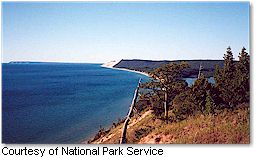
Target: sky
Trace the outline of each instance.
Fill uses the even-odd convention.
[[[202,2],[198,3],[186,2],[152,2],[148,3],[144,2],[74,2],[9,2],[2,2],[2,62],[17,61],[35,61],[58,62],[102,63],[114,60],[125,59],[175,60],[192,59],[222,59],[227,47],[230,46],[236,59],[243,46],[248,50],[250,45],[249,35],[250,31],[249,2]]]

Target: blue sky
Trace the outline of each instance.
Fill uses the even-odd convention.
[[[4,2],[2,5],[2,62],[17,61],[46,61],[69,62],[106,62],[111,60],[124,59],[148,59],[157,60],[196,59],[222,59],[224,53],[227,47],[231,46],[236,59],[239,52],[244,45],[249,50],[249,3],[245,2],[224,3],[224,2],[213,3],[207,2],[196,3],[188,2],[179,3],[175,2],[149,3],[126,3],[122,2],[116,3],[105,3],[101,2],[89,3],[68,3],[26,2],[28,3],[12,2]]]

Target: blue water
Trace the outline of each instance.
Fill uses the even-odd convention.
[[[87,139],[93,136],[98,130],[100,126],[104,127],[108,127],[119,118],[123,118],[127,113],[132,99],[133,93],[140,77],[147,82],[148,77],[132,72],[103,68],[98,64],[84,64],[34,63],[32,64],[2,64],[2,143],[79,143],[83,139]]]
[[[197,78],[185,78],[185,79],[188,84],[188,86],[192,86]],[[211,78],[208,78],[208,82],[214,84],[215,82],[213,77],[209,77]]]

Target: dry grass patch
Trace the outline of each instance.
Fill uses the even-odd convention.
[[[205,116],[201,115],[193,116],[183,121],[170,124],[165,124],[158,128],[155,128],[155,130],[147,136],[141,139],[138,143],[166,143],[189,144],[212,144],[216,143],[223,144],[248,144],[250,141],[249,115],[249,109],[240,109],[233,111],[224,111],[216,116],[212,115]]]

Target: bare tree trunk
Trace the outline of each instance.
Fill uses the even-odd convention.
[[[124,124],[121,136],[120,143],[121,144],[126,143],[127,139],[126,141],[126,137],[127,127],[130,120],[133,109],[137,100],[139,88],[141,80],[141,79],[140,77],[138,84],[138,85],[135,91],[132,103],[130,107],[130,109],[127,116],[125,121]]]
[[[198,79],[199,79],[201,75],[201,70],[203,69],[202,64],[201,62],[199,68]]]
[[[167,97],[167,91],[165,91],[165,95],[164,100],[165,98],[164,102],[165,116],[165,120],[168,125],[168,112],[167,99],[168,95]]]

